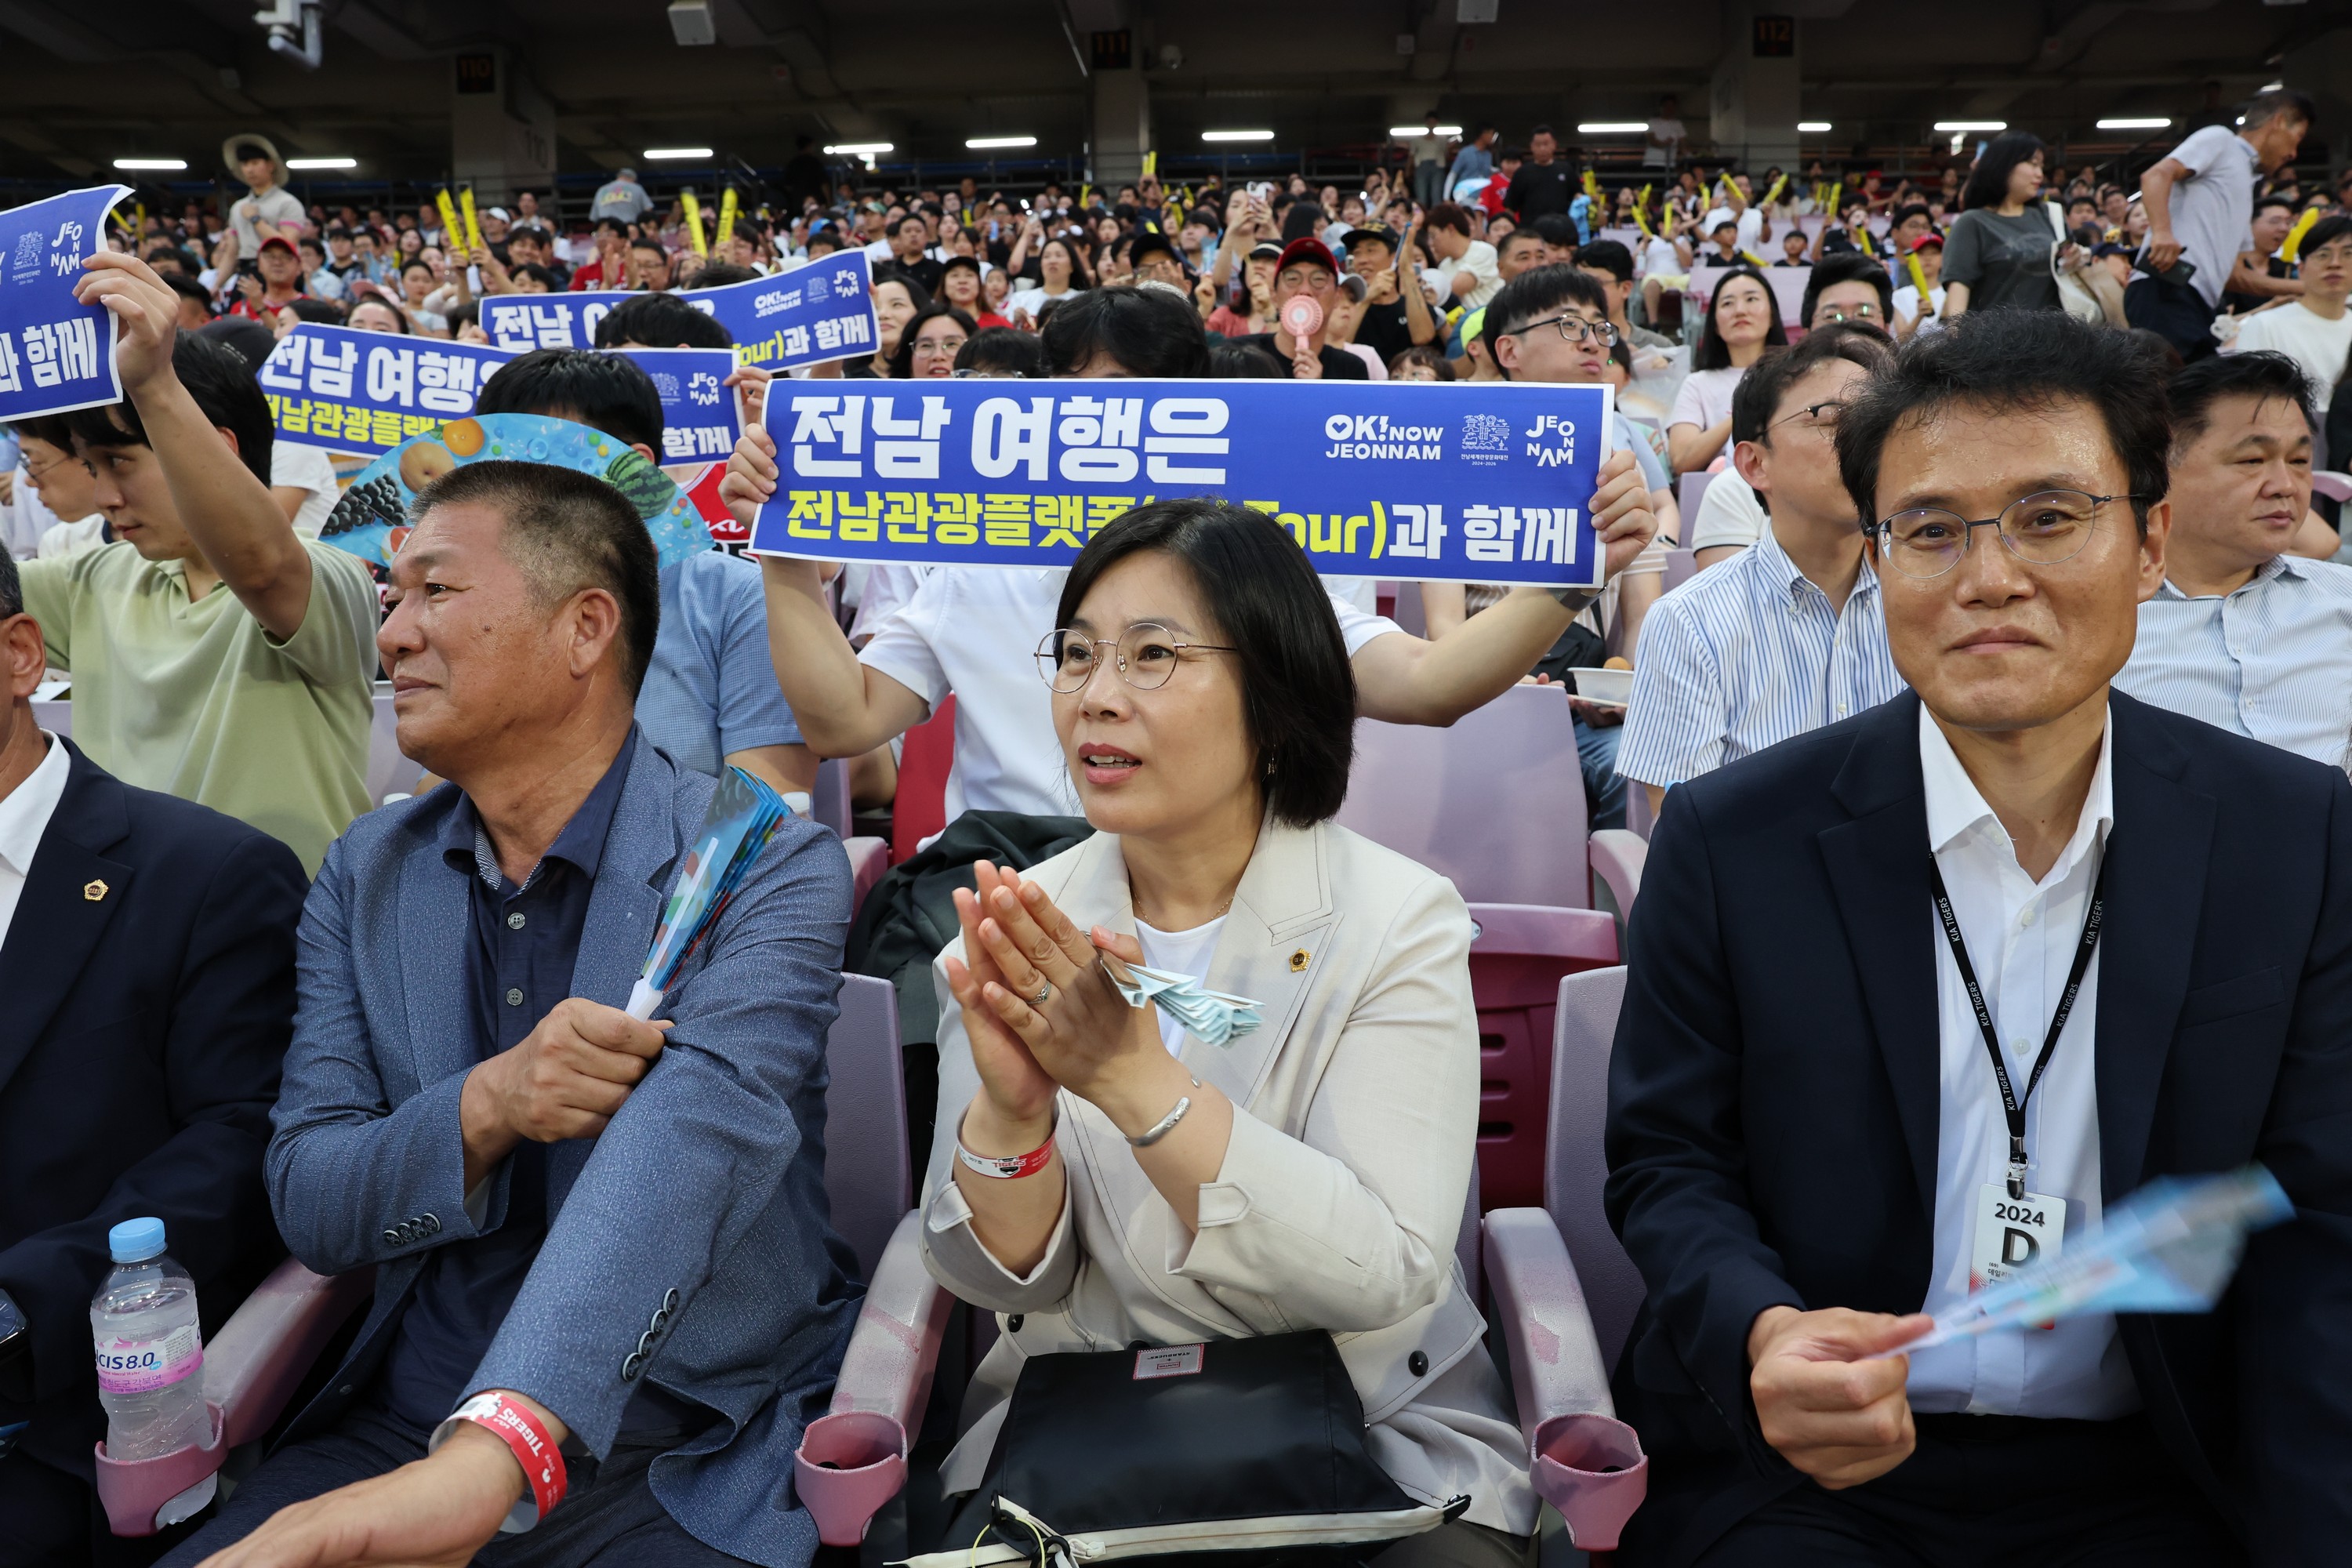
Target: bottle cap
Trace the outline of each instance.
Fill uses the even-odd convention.
[[[109,1243],[112,1260],[118,1263],[139,1262],[160,1255],[165,1250],[165,1229],[163,1220],[155,1217],[142,1217],[120,1223],[109,1229]]]

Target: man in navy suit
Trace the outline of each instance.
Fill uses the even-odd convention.
[[[2160,371],[2130,339],[2046,312],[1990,312],[1915,343],[1838,414],[1839,462],[1868,535],[1895,663],[1913,690],[1847,722],[1778,745],[1670,793],[1632,926],[1629,981],[1612,1066],[1607,1207],[1649,1290],[1617,1375],[1617,1400],[1656,1458],[1650,1499],[1625,1538],[1628,1564],[2156,1567],[2339,1563],[2352,1532],[2352,789],[2343,773],[2111,691],[2165,565],[2168,429]],[[1889,1356],[1981,1279],[2084,1242],[2106,1206],[2156,1177],[2231,1171],[2267,1165],[2299,1214],[2253,1240],[2227,1297],[2211,1314],[2091,1316]]]
[[[501,1568],[712,1568],[739,1562],[805,1568],[817,1540],[788,1482],[802,1428],[824,1409],[856,1310],[848,1250],[830,1230],[823,1180],[824,1056],[849,910],[849,868],[835,837],[794,818],[765,847],[647,1024],[623,1010],[717,784],[672,764],[632,721],[660,616],[656,548],[633,506],[604,480],[540,465],[487,460],[456,469],[420,495],[377,646],[394,686],[401,749],[448,783],[357,822],[330,851],[299,926],[299,1006],[267,1165],[277,1216],[295,1256],[320,1273],[376,1268],[374,1301],[350,1352],[278,1447],[172,1562],[227,1565],[475,1562]]]
[[[24,608],[15,565],[0,552],[0,1565],[144,1563],[170,1541],[112,1539],[92,1491],[93,1447],[105,1432],[92,1367],[89,1303],[110,1268],[106,1234],[114,1223],[150,1215],[164,1220],[171,1253],[192,1271],[208,1334],[284,1251],[268,1212],[261,1163],[294,1010],[294,930],[307,885],[295,855],[278,840],[201,805],[125,785],[35,723],[30,700],[45,667],[42,631]]]

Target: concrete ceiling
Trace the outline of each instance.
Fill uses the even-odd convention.
[[[781,164],[799,132],[827,141],[888,139],[904,156],[961,161],[967,135],[1035,134],[1041,157],[1083,157],[1090,97],[1078,47],[1095,25],[1125,21],[1149,77],[1154,142],[1170,160],[1199,153],[1202,130],[1243,125],[1273,129],[1284,152],[1361,143],[1433,104],[1451,118],[1525,124],[1643,117],[1660,92],[1676,91],[1698,136],[1715,62],[1745,34],[1721,0],[1643,0],[1633,5],[1504,0],[1495,25],[1457,26],[1451,0],[712,0],[720,44],[684,48],[674,43],[661,0],[327,0],[324,66],[310,72],[270,53],[245,0],[0,0],[0,56],[11,67],[0,109],[0,178],[16,183],[87,176],[125,154],[186,158],[192,180],[215,176],[220,142],[232,131],[264,131],[289,155],[356,155],[363,179],[435,180],[450,165],[451,56],[495,46],[555,109],[561,167],[583,174],[636,159],[647,145],[698,143],[755,166]],[[2101,114],[2194,112],[2210,79],[2235,99],[2279,74],[2282,60],[2352,25],[2352,0],[2273,5],[2257,0],[1982,0],[1957,8],[1882,0],[1783,0],[1797,16],[1806,115],[1832,121],[1836,146],[1920,143],[1936,118],[1991,116],[2051,135],[2087,136]]]

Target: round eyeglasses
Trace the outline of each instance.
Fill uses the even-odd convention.
[[[1817,307],[1817,319],[1829,324],[1842,324],[1852,321],[1875,324],[1878,319],[1878,309],[1873,302],[1860,302],[1852,304],[1837,303]]]
[[[2003,545],[2019,559],[2033,564],[2057,564],[2078,555],[2092,537],[2098,507],[2114,500],[2139,499],[2129,495],[2093,495],[2067,489],[2035,492],[2010,504],[1995,518],[1969,521],[1949,510],[1929,508],[1910,509],[1882,521],[1871,531],[1877,535],[1883,556],[1903,575],[1924,579],[1944,575],[1959,563],[1977,527],[1993,526]]]
[[[1234,647],[1180,641],[1166,626],[1148,622],[1131,626],[1116,639],[1090,639],[1073,628],[1058,628],[1047,634],[1034,654],[1042,676],[1057,694],[1073,694],[1082,690],[1097,668],[1097,648],[1111,648],[1116,670],[1129,687],[1148,690],[1165,687],[1187,651],[1239,652]]]

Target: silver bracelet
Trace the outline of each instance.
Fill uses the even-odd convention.
[[[1188,1112],[1192,1102],[1188,1095],[1180,1099],[1171,1111],[1157,1123],[1141,1135],[1129,1137],[1127,1142],[1138,1149],[1150,1146],[1162,1139],[1179,1124]]]

